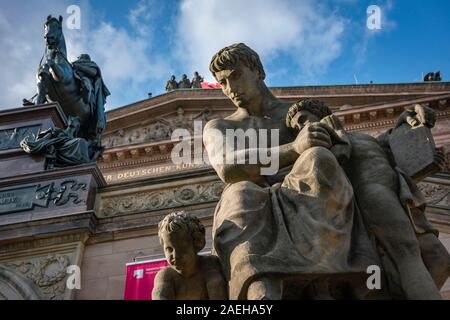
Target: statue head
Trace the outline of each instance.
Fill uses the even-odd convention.
[[[196,77],[200,76],[199,75],[199,74],[196,70],[194,73],[195,78]]]
[[[209,68],[218,82],[221,84],[223,93],[238,107],[245,107],[249,105],[253,102],[261,99],[262,94],[267,88],[264,83],[265,75],[264,69],[257,53],[243,43],[239,43],[224,48],[214,55],[210,64]]]
[[[286,118],[286,126],[292,128],[296,128],[300,130],[308,123],[318,122],[322,119],[332,114],[332,113],[328,106],[320,100],[307,98],[297,102],[289,108]]]
[[[78,60],[85,61],[91,61],[91,59],[89,55],[87,54],[81,54],[78,58]]]
[[[198,252],[204,248],[205,244],[205,229],[199,220],[199,219],[184,212],[184,211],[172,213],[166,216],[158,225],[158,237],[159,235],[161,245],[163,245],[165,256],[170,265],[174,267],[180,273],[193,267],[196,261]]]
[[[187,75],[185,74],[182,75],[182,80],[187,80]]]
[[[240,62],[253,71],[259,74],[260,79],[265,80],[265,72],[262,64],[258,54],[252,49],[243,43],[238,43],[226,47],[222,49],[214,55],[210,63],[209,69],[216,78],[217,79],[216,75],[219,71],[230,70],[234,69],[237,65]]]
[[[60,15],[58,19],[49,15],[47,18],[47,20],[44,25],[45,30],[45,34],[44,37],[46,40],[47,47],[50,49],[54,49],[57,47],[61,40],[62,34],[62,27],[63,17],[61,16]]]
[[[177,76],[173,75],[171,77],[171,81],[175,81],[176,77]]]

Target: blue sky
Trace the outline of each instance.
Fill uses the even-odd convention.
[[[174,1],[152,0],[110,1],[90,0],[48,0],[44,1],[26,0],[0,1],[0,70],[4,80],[0,90],[0,108],[18,107],[23,97],[34,95],[35,72],[44,48],[43,25],[47,14],[70,16],[65,12],[69,5],[78,4],[81,9],[81,30],[65,30],[70,59],[86,51],[103,69],[105,81],[112,93],[106,109],[112,109],[147,98],[147,93],[161,94],[170,75],[175,74],[179,79],[184,72],[190,77],[196,69],[208,80],[213,80],[208,71],[208,64],[213,53],[226,45],[236,42],[245,42],[260,54],[267,72],[267,83],[271,86],[324,85],[364,83],[396,83],[421,81],[422,73],[440,70],[445,81],[450,78],[450,43],[449,39],[450,21],[450,1],[444,0],[382,0],[378,1],[338,0],[321,1],[305,0],[228,0],[186,0]],[[368,5],[379,5],[382,15],[381,30],[369,30],[366,25]]]

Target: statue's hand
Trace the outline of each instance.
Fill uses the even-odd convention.
[[[408,123],[412,127],[423,125],[432,128],[435,126],[436,118],[435,111],[429,107],[423,106],[419,104],[416,104],[413,109],[407,109],[403,112],[398,121],[396,127],[398,127],[404,123]]]
[[[301,154],[308,149],[314,147],[320,147],[331,148],[332,144],[331,139],[325,124],[321,123],[311,123],[313,124],[308,124],[302,129],[293,143],[295,151],[299,154]]]
[[[422,124],[432,129],[435,125],[436,119],[436,115],[435,111],[431,108],[417,104],[416,104],[414,108],[415,113],[417,118],[420,122]]]

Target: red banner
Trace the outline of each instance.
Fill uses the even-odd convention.
[[[158,271],[162,268],[168,265],[167,261],[164,259],[162,260],[157,260],[129,263],[126,266],[126,280],[125,289],[124,300],[151,300],[152,291],[154,286],[154,279]]]
[[[206,82],[202,82],[201,85],[203,89],[220,89],[221,87],[222,86],[218,83],[212,83]]]

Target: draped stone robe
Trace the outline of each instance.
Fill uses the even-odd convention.
[[[367,265],[379,264],[375,248],[364,227],[354,199],[353,188],[336,158],[330,150],[320,147],[314,147],[307,150],[301,155],[281,182],[262,187],[252,182],[244,181],[227,185],[215,210],[213,229],[213,253],[219,257],[229,286],[230,299],[246,299],[249,285],[261,276],[270,275],[284,278],[293,276],[306,277],[310,276],[361,273],[366,273]]]

